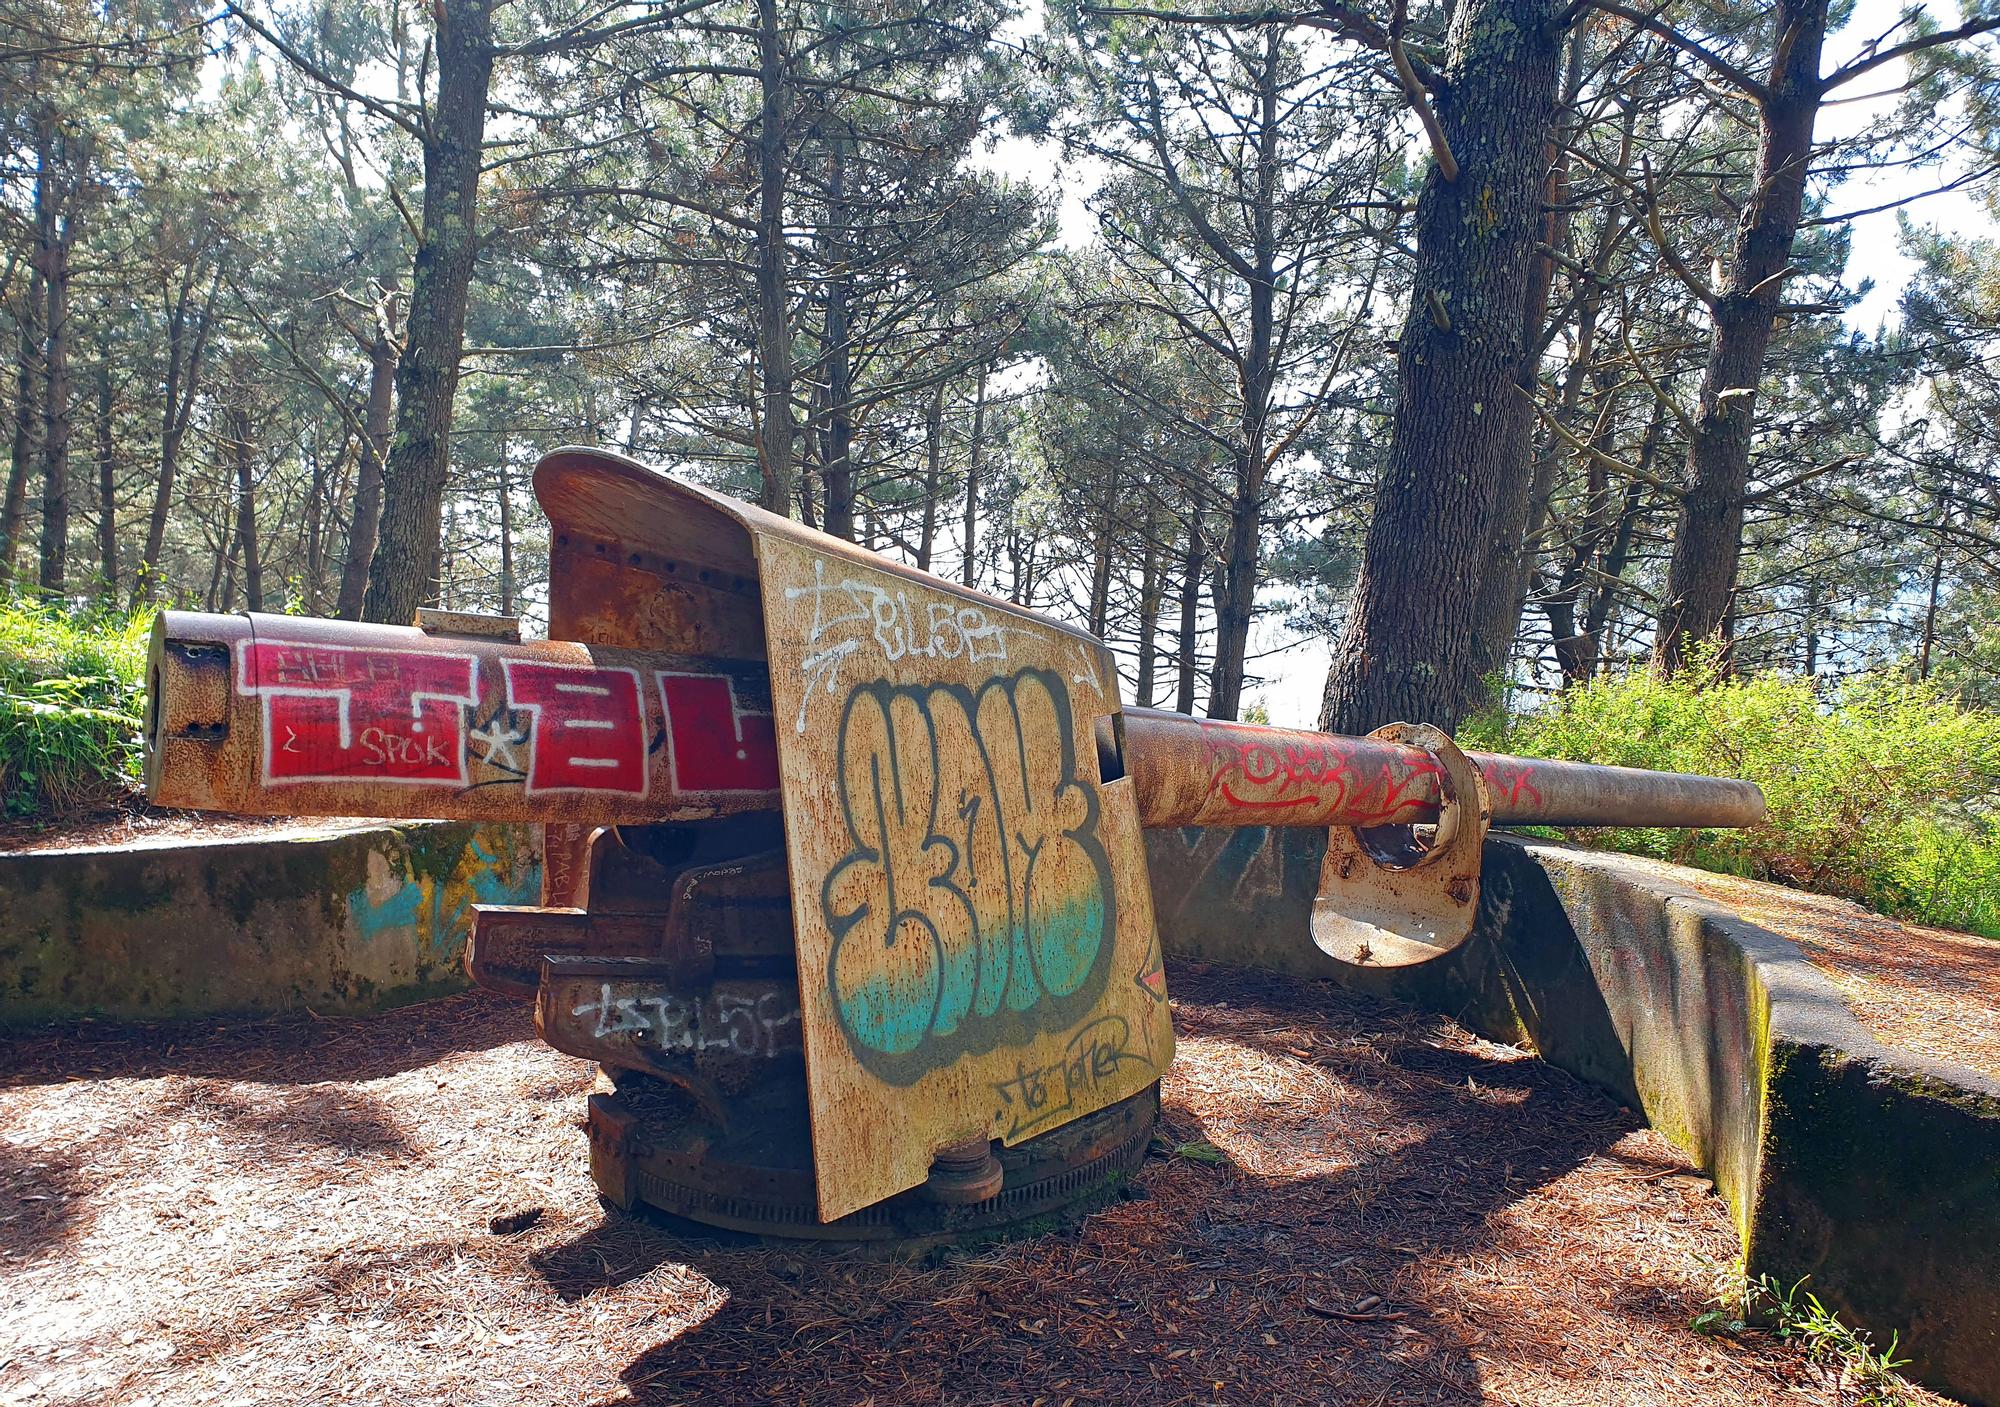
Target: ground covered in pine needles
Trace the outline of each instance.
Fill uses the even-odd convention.
[[[1129,1194],[1069,1228],[1041,1238],[899,1259],[674,1231],[604,1212],[588,1183],[579,1117],[595,1071],[536,1042],[525,1006],[474,993],[365,1019],[34,1034],[0,1049],[0,1404],[320,1403],[477,1404],[741,1403],[1022,1404],[1330,1403],[1747,1404],[1841,1402],[1840,1380],[1769,1337],[1705,1338],[1688,1327],[1736,1249],[1725,1208],[1675,1151],[1602,1095],[1517,1051],[1476,1040],[1448,1022],[1311,983],[1181,966],[1170,971],[1181,1041],[1160,1138]]]

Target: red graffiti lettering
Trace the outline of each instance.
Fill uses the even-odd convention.
[[[779,786],[773,719],[770,714],[743,712],[736,704],[732,681],[722,676],[661,673],[657,677],[667,724],[674,789],[683,793],[773,791]]]
[[[1529,803],[1538,809],[1544,805],[1543,795],[1533,783],[1531,769],[1523,766],[1504,772],[1496,764],[1489,762],[1482,769],[1492,804],[1497,808],[1518,809]]]
[[[267,784],[348,781],[465,785],[464,709],[477,703],[477,660],[470,656],[257,640],[239,646],[238,689],[263,699],[264,737],[263,777]]]
[[[645,795],[647,746],[644,709],[636,670],[563,665],[509,659],[503,662],[509,706],[530,713],[532,750],[525,789],[529,796],[555,791],[584,791]]]
[[[1271,812],[1307,806],[1337,805],[1356,815],[1356,824],[1371,825],[1410,820],[1415,809],[1430,799],[1431,788],[1418,786],[1421,779],[1442,776],[1442,768],[1430,758],[1404,766],[1384,765],[1368,776],[1357,769],[1348,749],[1338,743],[1305,743],[1281,736],[1245,740],[1243,725],[1206,729],[1211,759],[1210,793],[1243,810]]]

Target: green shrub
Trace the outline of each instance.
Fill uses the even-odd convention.
[[[1475,744],[1509,752],[1620,765],[1743,777],[1761,785],[1770,808],[1765,824],[1740,831],[1615,830],[1575,834],[1579,841],[1853,898],[1885,912],[2000,938],[2000,714],[1964,707],[1931,686],[1889,674],[1860,677],[1823,696],[1808,679],[1774,674],[1731,680],[1699,667],[1667,682],[1643,670],[1569,689],[1548,708],[1512,718],[1480,720],[1465,731]]]
[[[142,760],[143,680],[152,612],[130,614],[99,608],[73,611],[29,600],[0,598],[0,811],[12,818],[60,819],[109,804],[123,797],[139,779]]]

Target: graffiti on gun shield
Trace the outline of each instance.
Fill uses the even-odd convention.
[[[1113,1075],[1127,1062],[1150,1066],[1151,1062],[1129,1048],[1130,1026],[1124,1017],[1111,1015],[1097,1018],[1070,1037],[1062,1058],[1034,1070],[1017,1063],[1015,1076],[994,1086],[1001,1103],[1000,1114],[1010,1120],[1005,1139],[1014,1140],[1044,1125],[1060,1121],[1073,1110],[1077,1099]]]
[[[827,875],[821,903],[832,941],[827,978],[838,1018],[859,1063],[884,1081],[903,1086],[954,1060],[1064,1029],[1086,1014],[1105,985],[1117,924],[1111,867],[1100,837],[1096,787],[1078,774],[1072,708],[1064,678],[1051,670],[1026,669],[979,686],[866,684],[849,693],[839,732],[837,784],[850,848]]]

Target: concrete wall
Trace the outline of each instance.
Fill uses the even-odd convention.
[[[1440,1011],[1491,1038],[1522,1044],[1629,1103],[1711,1175],[1733,1211],[1752,1273],[1799,1279],[1852,1324],[1899,1338],[1913,1375],[1975,1403],[2000,1404],[2000,1086],[1975,1072],[1883,1048],[1793,944],[1652,870],[1611,855],[1498,837],[1488,844],[1477,931],[1456,953],[1412,969],[1364,970],[1330,959],[1310,942],[1309,918],[1325,838],[1310,832],[1180,831],[1148,837],[1163,942],[1169,954],[1324,978]]]
[[[365,1010],[466,985],[460,959],[475,903],[537,903],[540,879],[539,829],[455,823],[384,826],[372,823],[338,830],[300,830],[240,838],[0,855],[0,1025],[93,1015],[140,1019],[311,1008],[323,1013]]]

